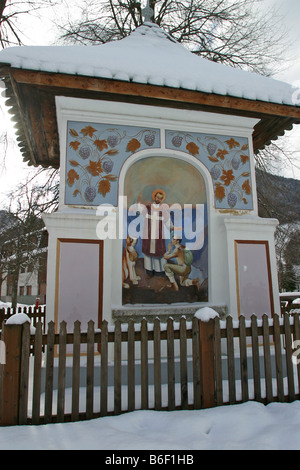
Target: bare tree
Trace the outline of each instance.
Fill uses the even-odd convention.
[[[0,0],[0,45],[4,48],[11,45],[22,45],[24,41],[24,32],[22,29],[22,18],[25,15],[31,15],[36,14],[41,11],[41,9],[53,6],[57,2],[49,0]]]
[[[295,290],[296,286],[296,276],[295,267],[300,265],[300,234],[299,223],[289,223],[291,224],[281,225],[276,232],[276,250],[278,266],[278,273],[280,290],[291,291]]]
[[[61,0],[0,0],[0,49],[5,48],[9,46],[22,45],[26,42],[28,42],[23,25],[24,20],[29,18],[40,17],[43,11],[50,7],[53,7],[61,2]],[[5,159],[10,138],[8,130],[2,124],[0,131],[0,139],[1,159],[0,163],[1,167],[1,171],[5,169]],[[3,110],[4,101],[0,95],[0,119],[7,119],[6,115]],[[0,80],[0,93],[2,89]]]
[[[185,45],[194,53],[210,60],[268,75],[278,67],[281,59],[287,50],[286,36],[282,26],[282,20],[275,9],[264,10],[262,0],[241,0],[237,1],[221,0],[214,1],[208,0],[150,0],[150,6],[154,11],[153,20],[179,42]],[[61,26],[62,32],[62,38],[71,43],[104,43],[114,40],[124,38],[143,22],[141,2],[134,0],[111,0],[100,2],[96,0],[91,0],[82,7],[82,14],[79,20],[69,20],[66,24]]]
[[[56,175],[54,171],[48,177],[44,184],[37,186],[32,186],[32,181],[22,185],[10,200],[10,203],[6,210],[6,222],[0,231],[0,249],[1,281],[9,278],[11,285],[12,308],[16,308],[18,293],[18,286],[19,276],[22,269],[30,266],[30,272],[38,269],[41,262],[44,258],[45,238],[44,236],[45,232],[41,214],[51,211],[56,208],[58,187],[56,181]]]
[[[283,19],[275,8],[265,9],[263,0],[219,0],[215,1],[207,0],[150,0],[149,4],[153,11],[153,21],[163,28],[179,42],[185,45],[191,52],[211,60],[265,75],[272,75],[287,59],[287,52],[289,48],[287,42],[288,36],[283,27]],[[64,26],[60,26],[63,40],[71,43],[94,44],[99,44],[118,39],[124,38],[143,22],[143,9],[140,1],[132,0],[108,0],[101,2],[97,0],[91,0],[82,5],[81,17],[77,20],[69,20]],[[260,169],[278,174],[283,166],[295,167],[295,160],[291,150],[287,150],[286,139],[272,144],[255,156],[257,165]]]

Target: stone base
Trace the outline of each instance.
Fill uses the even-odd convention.
[[[203,305],[196,305],[190,306],[182,305],[166,306],[160,305],[148,307],[149,306],[128,306],[130,305],[120,308],[112,310],[112,317],[113,321],[119,320],[123,323],[127,323],[131,318],[135,323],[140,323],[145,318],[147,321],[152,322],[157,318],[159,318],[161,322],[167,322],[168,318],[171,317],[178,322],[183,315],[188,321],[192,320],[196,311],[206,306]],[[221,321],[227,316],[227,306],[217,306],[209,305],[209,307],[219,313]]]

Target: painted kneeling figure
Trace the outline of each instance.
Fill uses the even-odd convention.
[[[181,239],[173,237],[170,244],[168,246],[168,251],[164,254],[164,259],[168,260],[175,259],[176,263],[171,263],[167,262],[164,266],[164,268],[166,275],[171,282],[171,286],[173,290],[178,291],[179,287],[177,283],[175,278],[175,274],[179,275],[180,285],[186,287],[196,285],[199,290],[199,279],[189,279],[189,275],[191,271],[192,257],[192,253],[184,247],[181,243]]]

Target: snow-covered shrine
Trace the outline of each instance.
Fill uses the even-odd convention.
[[[94,320],[99,327],[103,318],[112,323],[117,317],[125,321],[130,317],[137,319],[193,314],[200,307],[209,306],[226,316],[280,313],[274,238],[277,221],[258,217],[254,154],[300,121],[300,107],[295,105],[295,90],[291,85],[203,59],[191,53],[155,24],[146,21],[127,38],[98,46],[13,47],[0,52],[1,75],[5,81],[7,102],[16,123],[18,140],[24,159],[29,165],[60,168],[60,201],[58,211],[44,217],[49,236],[47,286],[47,320],[72,322]]]

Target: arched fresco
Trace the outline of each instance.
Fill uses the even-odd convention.
[[[208,301],[208,239],[207,198],[204,178],[194,166],[186,161],[170,157],[154,156],[141,159],[130,166],[127,172],[124,183],[124,195],[127,199],[126,218],[126,232],[124,237],[122,262],[123,304],[151,304]]]

